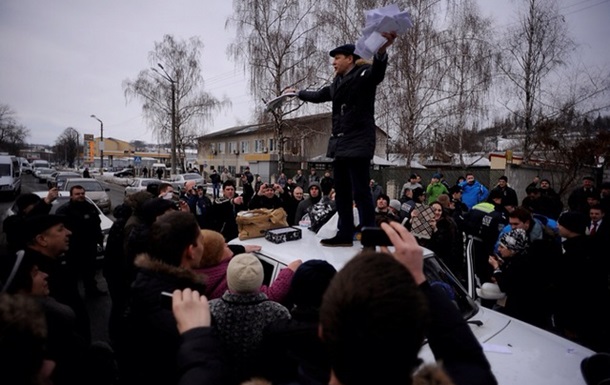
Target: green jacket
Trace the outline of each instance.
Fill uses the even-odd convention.
[[[449,194],[449,193],[445,185],[443,185],[440,181],[436,183],[431,183],[427,186],[426,193],[428,197],[428,205],[437,200],[438,197],[442,194]]]

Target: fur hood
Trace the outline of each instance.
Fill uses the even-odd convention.
[[[199,285],[205,285],[205,280],[203,276],[195,271],[194,270],[170,265],[161,261],[152,259],[148,254],[143,253],[138,255],[135,260],[134,263],[136,267],[164,274],[170,275],[182,281],[190,281]]]

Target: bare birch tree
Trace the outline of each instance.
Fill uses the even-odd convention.
[[[260,122],[268,121],[262,110],[264,103],[280,95],[285,88],[292,86],[305,88],[321,82],[317,77],[320,66],[326,64],[317,47],[319,33],[318,22],[313,12],[316,2],[293,0],[261,0],[249,1],[233,0],[234,14],[226,21],[226,27],[236,29],[235,41],[228,48],[228,55],[243,66],[244,70],[248,72],[250,92],[255,96],[255,100],[261,100],[260,107],[256,107]],[[274,140],[278,157],[278,172],[282,172],[284,165],[284,143],[289,139],[284,136],[286,125],[284,117],[296,107],[285,106],[273,111],[272,116],[274,127]]]
[[[56,140],[53,148],[55,155],[55,160],[59,162],[64,162],[69,167],[74,167],[75,160],[76,160],[81,149],[80,142],[80,135],[78,131],[72,127],[67,127]]]
[[[187,41],[178,41],[171,35],[165,35],[162,42],[155,42],[154,50],[149,52],[150,68],[141,71],[134,80],[128,79],[123,81],[124,92],[128,102],[135,98],[141,100],[144,117],[149,123],[153,133],[161,139],[169,139],[179,152],[180,158],[184,157],[185,148],[193,142],[193,138],[204,133],[202,126],[213,120],[213,113],[228,105],[228,101],[218,99],[204,90],[204,82],[201,72],[200,57],[203,45],[199,38],[194,37]],[[172,172],[175,172],[175,165],[172,161]]]
[[[545,93],[545,87],[555,71],[565,64],[567,58],[575,46],[569,36],[564,18],[559,12],[557,3],[553,0],[521,0],[526,9],[521,13],[517,24],[509,27],[506,35],[498,42],[502,48],[502,53],[498,63],[498,68],[504,76],[512,92],[508,93],[510,100],[505,101],[506,107],[514,114],[519,115],[523,122],[522,132],[524,136],[523,145],[523,151],[524,163],[531,158],[535,132],[549,110],[549,95]]]
[[[26,144],[26,140],[30,133],[29,129],[18,123],[15,112],[8,104],[0,104],[0,151],[5,151],[18,156],[20,150],[24,148]]]

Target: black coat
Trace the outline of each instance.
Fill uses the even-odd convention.
[[[374,116],[375,95],[377,86],[384,78],[387,65],[387,54],[380,60],[376,54],[372,65],[368,64],[356,65],[350,72],[343,76],[337,76],[331,85],[322,88],[317,91],[301,91],[297,94],[300,99],[308,102],[319,103],[332,101],[332,134],[330,138],[326,156],[333,158],[373,158],[376,142],[376,128]]]
[[[204,293],[205,289],[202,276],[191,270],[168,265],[163,262],[152,260],[144,254],[135,259],[139,269],[131,290],[129,306],[125,320],[125,331],[119,339],[117,350],[120,366],[125,383],[134,384],[176,384],[178,379],[178,369],[176,359],[181,340],[171,308],[162,302],[161,295],[163,291],[171,293],[175,290],[189,288]]]

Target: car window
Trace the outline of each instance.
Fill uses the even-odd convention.
[[[200,176],[195,174],[193,175],[185,175],[184,178],[186,180],[191,180],[200,179]]]
[[[8,164],[0,164],[0,176],[10,176],[10,165]]]
[[[153,180],[142,180],[141,183],[142,186],[147,186],[152,183],[157,183],[157,181]]]

